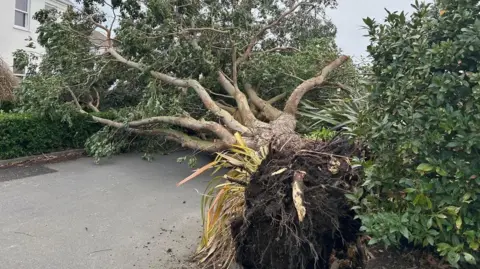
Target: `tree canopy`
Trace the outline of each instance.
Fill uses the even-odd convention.
[[[232,132],[255,136],[251,130],[269,123],[285,113],[295,116],[301,98],[315,88],[323,87],[319,94],[310,93],[307,97],[321,101],[339,82],[348,83],[355,79],[355,69],[340,52],[334,43],[335,27],[325,16],[325,9],[335,7],[336,1],[327,0],[305,1],[255,1],[129,0],[123,1],[77,0],[79,7],[74,7],[61,14],[51,10],[43,10],[35,14],[35,18],[40,22],[38,44],[47,51],[40,61],[34,61],[23,52],[17,52],[18,63],[29,66],[29,75],[17,94],[24,110],[37,113],[61,113],[67,120],[70,113],[86,113],[115,108],[115,116],[107,119],[94,116],[93,119],[111,127],[148,135],[160,135],[194,148],[215,150],[224,147],[226,140],[232,141]],[[201,139],[180,134],[177,126],[207,133]],[[212,133],[223,142],[219,144],[204,143],[204,138],[211,138]],[[114,17],[108,17],[104,9],[110,9]],[[325,81],[328,74],[330,82]],[[280,108],[285,105],[284,113]]]

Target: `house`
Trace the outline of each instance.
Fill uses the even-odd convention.
[[[43,52],[43,47],[31,48],[26,48],[27,40],[31,39],[36,40],[37,38],[36,30],[39,25],[37,21],[32,18],[34,14],[42,9],[55,9],[61,12],[65,11],[70,6],[74,5],[72,1],[68,0],[1,0],[0,19],[0,57],[18,76],[22,76],[25,71],[13,70],[13,58],[12,53],[18,49],[25,49],[26,51],[38,53],[40,56]]]

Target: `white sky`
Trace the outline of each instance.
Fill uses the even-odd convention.
[[[343,51],[346,54],[357,59],[362,56],[367,56],[366,48],[369,44],[368,38],[363,36],[366,34],[366,30],[361,28],[364,27],[363,18],[370,17],[382,22],[388,13],[384,10],[386,9],[390,11],[404,11],[410,14],[413,10],[410,4],[416,2],[413,0],[338,0],[338,8],[334,10],[329,10],[327,13],[331,18],[337,27],[337,44]],[[428,0],[425,2],[432,2],[432,0]]]

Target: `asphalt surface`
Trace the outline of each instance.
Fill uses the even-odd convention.
[[[201,195],[209,178],[208,173],[180,187],[176,187],[176,183],[193,172],[186,163],[177,163],[177,158],[189,154],[189,152],[178,152],[167,156],[158,156],[150,162],[141,159],[140,155],[122,155],[97,165],[88,157],[69,162],[26,168],[13,168],[0,171],[0,269],[88,269],[154,268],[165,269],[188,268],[187,260],[195,250],[201,230],[200,205]],[[206,163],[209,158],[199,155],[199,164]]]

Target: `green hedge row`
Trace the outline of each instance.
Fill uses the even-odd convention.
[[[102,128],[101,124],[96,123],[86,115],[79,115],[72,119],[72,125],[58,120],[53,120],[45,117],[29,115],[29,114],[5,113],[0,115],[0,159],[7,159],[68,149],[80,148],[84,147],[85,141],[93,134]]]

